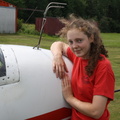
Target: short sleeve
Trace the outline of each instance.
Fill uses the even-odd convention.
[[[105,59],[98,63],[96,70],[95,81],[94,85],[94,89],[93,94],[96,95],[102,95],[110,99],[111,100],[115,99],[114,98],[114,92],[115,80],[113,71],[110,63],[109,60]]]
[[[70,47],[68,47],[67,50],[67,57],[73,62],[75,57],[76,57],[74,53],[71,51]]]

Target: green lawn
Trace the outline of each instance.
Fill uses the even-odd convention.
[[[103,41],[107,49],[109,54],[109,58],[112,64],[113,69],[115,74],[116,82],[115,90],[116,89],[120,89],[120,34],[116,33],[104,33],[104,34],[102,33],[101,35],[103,39]],[[109,109],[111,113],[111,119],[109,120],[120,120],[120,92],[116,92],[118,93],[115,93],[115,97],[114,102],[113,100],[109,106]]]
[[[109,58],[112,64],[113,69],[115,74],[116,82],[115,90],[116,89],[120,89],[120,34],[114,33],[102,33],[101,35],[104,43],[109,53]],[[34,46],[38,43],[39,37],[39,35],[35,35],[23,34],[19,33],[17,34],[0,34],[0,44],[16,44],[23,45]],[[111,113],[111,119],[109,120],[120,120],[120,92],[116,92],[118,93],[115,93],[115,97],[114,102],[113,100],[109,106],[109,109]],[[50,46],[54,41],[59,40],[61,40],[57,37],[53,36],[43,35],[42,40],[40,47],[43,48],[47,48],[48,50]]]
[[[0,34],[0,44],[10,44],[21,45],[34,46],[38,44],[39,36],[40,35],[36,35],[24,34],[18,33],[20,34]],[[55,36],[52,37],[47,35],[43,34],[42,39],[40,46],[42,48],[50,49],[49,48],[49,47],[52,43],[53,42],[57,39],[59,40],[59,38]]]

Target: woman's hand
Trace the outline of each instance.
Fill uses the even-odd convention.
[[[53,53],[53,70],[56,75],[56,77],[62,79],[64,76],[67,71],[68,73],[68,70],[64,61],[62,57],[62,55],[66,56],[67,58],[67,50],[69,46],[67,46],[69,45],[63,42],[59,41],[58,42],[54,42],[51,46],[50,48],[52,53]]]
[[[61,81],[62,82],[61,86],[62,84],[62,92],[64,97],[67,102],[69,101],[69,99],[73,98],[73,94],[71,86],[71,82],[68,75],[66,73],[64,77]]]
[[[62,57],[62,55],[55,55],[53,59],[53,71],[56,75],[56,77],[62,79],[64,76],[66,72],[68,72],[67,66],[66,65]]]

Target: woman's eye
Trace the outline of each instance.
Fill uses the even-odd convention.
[[[84,40],[80,39],[76,41],[79,43],[83,41]]]
[[[73,42],[74,41],[69,41],[69,44],[72,44]]]

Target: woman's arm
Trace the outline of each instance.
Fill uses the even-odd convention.
[[[60,79],[64,77],[63,76],[66,74],[64,73],[69,71],[68,70],[64,61],[62,57],[62,55],[66,56],[67,58],[67,49],[69,46],[63,42],[55,42],[51,45],[51,49],[50,47],[52,54],[53,52],[53,70],[56,75],[57,79],[59,76]]]
[[[92,103],[85,102],[81,101],[74,97],[72,91],[71,87],[71,83],[67,75],[66,75],[61,82],[62,82],[62,89],[63,95],[66,101],[74,108],[79,112],[83,114],[93,118],[96,119],[100,118],[104,112],[107,102],[108,98],[103,96],[97,95],[93,96],[93,100]]]

